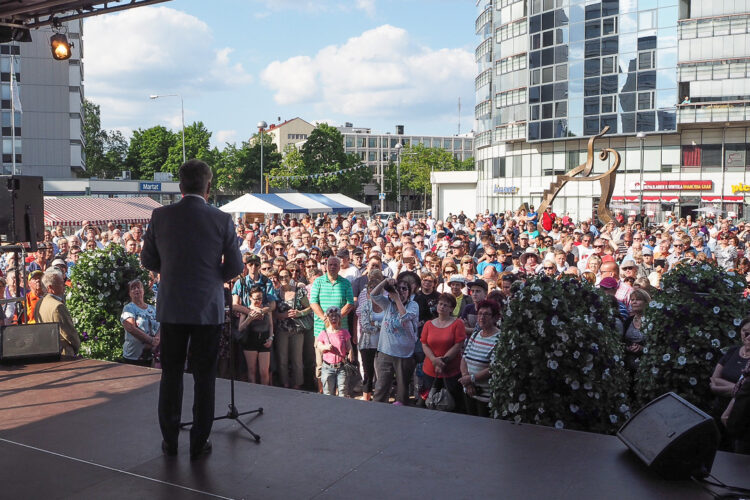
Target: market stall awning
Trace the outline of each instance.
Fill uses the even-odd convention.
[[[284,213],[282,208],[263,200],[252,194],[245,194],[240,197],[219,208],[226,213],[251,213],[274,214],[280,214]]]
[[[330,193],[325,195],[325,197],[335,202],[351,207],[350,211],[359,212],[370,211],[373,209],[369,206],[354,199],[339,193]]]
[[[303,208],[307,209],[309,213],[315,213],[330,212],[331,208],[329,205],[322,203],[303,193],[279,193],[276,195],[288,202]]]
[[[333,213],[347,213],[352,211],[352,208],[350,206],[342,204],[332,199],[327,195],[311,193],[306,193],[305,196],[309,197],[316,201],[324,204],[330,207],[328,212]]]
[[[745,198],[742,196],[727,196],[713,195],[708,196],[702,196],[700,201],[711,202],[719,202],[723,200],[725,202],[742,202]]]
[[[112,222],[116,224],[144,224],[149,222],[154,209],[162,206],[162,204],[148,197],[112,198],[70,197],[57,198],[51,197],[44,197],[44,226],[55,226],[59,225],[67,227],[81,226],[84,221],[90,221],[92,225],[102,226]]]

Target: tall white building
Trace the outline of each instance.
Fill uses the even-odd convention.
[[[627,209],[636,208],[640,201],[659,218],[668,210],[686,216],[699,207],[711,206],[745,216],[750,177],[750,0],[715,1],[689,0],[478,0],[475,30],[478,36],[475,121],[478,210],[498,211],[518,208],[524,201],[538,206],[555,176],[585,162],[587,139],[609,125],[610,133],[595,143],[594,173],[604,173],[612,164],[598,161],[598,152],[605,147],[617,150],[621,156],[613,201]],[[554,211],[577,217],[592,217],[601,194],[598,182],[567,183],[553,203]]]
[[[2,134],[2,174],[12,174],[12,135],[11,123],[10,60],[13,53],[22,111],[15,112],[16,170],[17,174],[42,176],[49,178],[71,178],[84,169],[82,120],[81,113],[83,99],[82,20],[66,22],[67,37],[73,44],[72,57],[64,62],[52,59],[50,44],[51,29],[45,28],[31,31],[32,42],[0,44],[0,75]]]

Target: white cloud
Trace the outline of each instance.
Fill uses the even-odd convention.
[[[364,11],[372,18],[375,14],[375,0],[356,0],[356,7]]]
[[[215,138],[216,145],[222,150],[225,143],[236,143],[238,135],[236,130],[219,130],[214,134],[213,138]]]
[[[261,74],[261,81],[274,92],[274,100],[281,105],[312,103],[321,112],[334,112],[348,116],[352,115],[390,117],[403,116],[406,110],[418,110],[426,116],[436,116],[454,108],[458,96],[466,93],[467,81],[473,83],[475,64],[473,54],[467,50],[445,48],[436,50],[416,44],[402,28],[384,25],[347,40],[344,44],[325,47],[312,57],[303,55],[270,63]]]
[[[148,94],[182,94],[188,106],[191,97],[206,91],[218,91],[240,87],[254,81],[240,63],[232,61],[232,48],[216,46],[210,28],[200,19],[180,11],[165,7],[145,7],[114,14],[86,19],[84,30],[84,74],[87,96],[102,107],[102,116],[115,123],[142,121],[144,116],[153,115],[157,108],[148,99]],[[166,120],[174,126],[174,106]],[[180,126],[179,109],[177,105],[177,126]]]
[[[351,0],[341,1],[343,0],[257,0],[260,4],[270,11],[278,12],[291,10],[308,12],[312,13],[338,11],[349,11],[353,9],[365,11],[369,16],[373,16],[375,12],[375,6],[376,0],[356,0],[353,6]],[[266,17],[271,13],[262,11],[254,16]]]

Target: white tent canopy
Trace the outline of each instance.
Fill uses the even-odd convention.
[[[226,213],[254,213],[277,214],[283,214],[283,209],[265,201],[257,198],[250,194],[245,194],[240,197],[219,208]]]

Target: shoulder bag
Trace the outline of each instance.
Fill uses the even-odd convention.
[[[428,396],[425,401],[425,405],[427,408],[441,411],[453,411],[455,407],[455,402],[453,397],[445,387],[445,383],[443,378],[436,378],[430,391]],[[441,388],[437,389],[438,381],[440,381]]]

